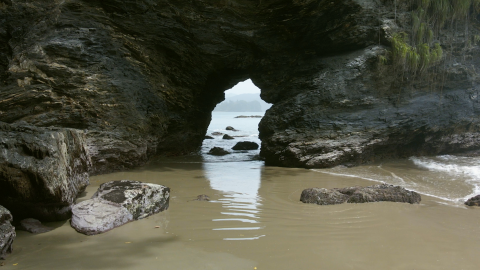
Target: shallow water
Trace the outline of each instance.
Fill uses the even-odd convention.
[[[224,160],[211,156],[153,160],[149,165],[135,170],[92,177],[90,185],[81,200],[89,198],[101,183],[112,180],[128,179],[161,184],[171,187],[170,207],[167,211],[128,224],[98,236],[87,236],[77,233],[65,222],[47,224],[58,228],[46,234],[34,235],[19,231],[14,244],[14,253],[8,257],[2,269],[256,269],[353,269],[477,269],[480,262],[480,208],[470,208],[462,204],[463,198],[475,191],[477,175],[475,171],[478,159],[453,160],[458,157],[415,158],[352,168],[339,167],[325,170],[312,170],[289,168],[265,167],[261,161],[245,161],[246,152],[244,157],[232,156]],[[365,186],[375,184],[374,180],[397,184],[431,195],[422,195],[422,203],[418,205],[385,202],[379,203],[322,206],[300,203],[301,190],[311,187],[331,188],[358,185]],[[211,197],[210,202],[192,201],[201,193]]]

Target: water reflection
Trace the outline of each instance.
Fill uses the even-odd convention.
[[[260,225],[261,203],[261,199],[258,193],[261,183],[261,175],[260,170],[263,162],[224,162],[220,163],[203,163],[206,178],[209,180],[211,188],[221,192],[223,197],[213,202],[220,203],[225,210],[220,213],[226,217],[218,219],[213,219],[214,222],[219,222],[219,227],[211,230],[218,231],[235,231],[235,237],[224,237],[223,240],[254,240],[264,236],[257,233],[265,227]],[[243,234],[236,234],[241,230]]]

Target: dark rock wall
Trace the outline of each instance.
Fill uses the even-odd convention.
[[[11,125],[0,122],[0,204],[8,208],[18,220],[31,217],[46,220],[64,220],[70,216],[70,210],[77,197],[86,187],[89,183],[89,170],[92,165],[87,151],[86,138],[83,132],[73,129],[40,128],[20,123]]]
[[[409,26],[405,19],[408,10],[398,8],[396,25],[391,1],[369,0],[169,0],[102,0],[31,1],[2,0],[0,7],[0,121],[11,123],[22,121],[41,127],[51,126],[85,130],[89,154],[93,163],[92,174],[132,167],[144,163],[152,154],[182,154],[197,150],[203,140],[214,106],[224,99],[224,91],[240,81],[249,78],[262,89],[262,98],[274,104],[262,121],[259,128],[262,141],[262,153],[268,164],[285,166],[322,167],[345,163],[359,164],[380,158],[422,154],[434,154],[479,148],[477,80],[475,71],[478,61],[474,50],[468,53],[475,57],[464,61],[465,54],[452,54],[445,66],[445,79],[441,86],[431,90],[431,83],[397,87],[394,83],[396,74],[378,73],[377,58],[388,44],[389,33]]]

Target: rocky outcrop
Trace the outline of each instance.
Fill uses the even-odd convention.
[[[10,124],[0,123],[0,203],[9,209],[17,219],[21,219],[31,217],[43,220],[64,220],[70,217],[70,209],[76,198],[85,188],[89,183],[89,171],[91,164],[87,149],[87,144],[84,132],[75,129],[41,128],[31,126],[25,123]]]
[[[232,140],[235,138],[227,134],[223,134],[225,135],[221,138],[227,140]]]
[[[224,149],[220,147],[214,147],[207,153],[211,155],[221,156],[226,155],[231,153],[229,152]]]
[[[259,146],[257,143],[248,141],[242,141],[237,143],[231,148],[234,150],[255,150],[259,148]]]
[[[480,195],[478,195],[468,199],[465,203],[465,205],[470,206],[480,206]]]
[[[170,189],[165,186],[128,180],[122,180],[118,181],[113,181],[102,184],[91,199],[78,203],[72,207],[72,213],[71,226],[81,233],[88,235],[93,235],[105,232],[114,228],[122,225],[131,221],[141,219],[151,215],[168,209],[169,205]]]
[[[53,230],[53,228],[45,226],[38,220],[32,218],[28,218],[20,221],[20,225],[18,227],[19,230],[23,230],[34,234],[45,233]]]
[[[443,28],[438,38],[446,49],[444,60],[434,71],[440,76],[406,80],[409,84],[402,84],[397,72],[380,72],[377,61],[391,45],[389,40],[393,32],[407,31],[412,28],[408,19],[412,9],[404,2],[394,6],[391,1],[362,0],[314,1],[271,0],[257,1],[114,0],[91,1],[87,0],[39,0],[35,1],[2,1],[0,7],[0,121],[11,123],[23,121],[39,127],[51,126],[84,130],[93,166],[92,174],[133,167],[143,163],[153,154],[178,154],[195,152],[201,146],[215,106],[224,99],[224,91],[249,77],[261,90],[262,99],[273,104],[262,119],[259,129],[262,142],[261,154],[270,165],[305,167],[327,167],[339,164],[357,164],[390,157],[461,152],[480,148],[478,63],[479,47],[468,40],[479,33],[473,25],[449,40]]]
[[[12,247],[13,242],[16,236],[15,228],[11,224],[12,220],[12,216],[8,210],[2,206],[0,204],[0,259],[4,259],[7,253],[11,253],[13,248]]]
[[[385,201],[394,202],[401,202],[413,204],[418,204],[421,200],[421,195],[413,191],[409,191],[399,186],[396,186],[385,184],[376,185],[365,187],[349,187],[340,189],[336,188],[332,189],[318,188],[311,188],[303,190],[301,196],[300,201],[307,203],[313,203],[321,205],[329,205],[345,203],[361,203]]]

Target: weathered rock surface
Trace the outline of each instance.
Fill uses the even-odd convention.
[[[361,203],[385,201],[396,202],[401,202],[413,204],[421,202],[421,195],[413,191],[409,191],[399,186],[395,186],[386,184],[382,184],[365,187],[349,187],[340,189],[336,188],[332,189],[318,188],[311,188],[303,190],[301,196],[300,201],[307,203],[313,203],[321,205],[329,205],[345,203]]]
[[[259,146],[257,143],[248,141],[242,141],[237,143],[231,148],[234,150],[255,150],[259,148]]]
[[[45,226],[38,220],[31,218],[27,218],[29,219],[24,219],[20,221],[20,225],[18,227],[19,230],[23,230],[34,234],[45,233],[53,230],[55,228]]]
[[[12,246],[14,240],[16,236],[15,229],[16,228],[11,225],[12,220],[12,216],[10,212],[4,207],[0,205],[0,259],[4,259],[6,255],[6,254],[11,253],[13,249]]]
[[[72,207],[72,213],[71,226],[81,233],[88,235],[93,235],[105,232],[119,226],[131,221],[140,219],[165,210],[169,208],[170,189],[165,186],[128,180],[122,180],[118,181],[113,181],[102,184],[92,198],[77,204]]]
[[[231,153],[229,152],[224,149],[220,147],[214,147],[207,153],[211,155],[221,156],[226,155]]]
[[[215,106],[224,99],[224,91],[249,77],[262,90],[261,97],[273,105],[265,114],[259,127],[263,155],[267,164],[302,167],[327,167],[345,163],[357,164],[385,158],[460,152],[480,149],[480,103],[478,71],[480,50],[478,45],[465,46],[467,39],[478,34],[476,25],[468,26],[469,33],[456,34],[453,43],[446,43],[444,32],[438,37],[446,49],[444,60],[436,71],[442,79],[422,79],[407,85],[397,84],[398,78],[394,72],[379,72],[378,55],[383,55],[393,32],[409,31],[411,8],[403,4],[393,5],[391,1],[363,0],[314,1],[270,0],[257,1],[115,0],[90,1],[86,0],[38,0],[34,1],[2,1],[0,7],[0,121],[11,123],[22,121],[41,127],[51,126],[84,130],[95,173],[133,167],[143,163],[153,154],[177,154],[195,152],[201,145]]]
[[[63,220],[70,217],[70,209],[78,194],[82,192],[89,183],[89,177],[88,173],[91,166],[91,162],[88,154],[85,135],[83,131],[72,129],[42,128],[31,126],[25,123],[9,124],[0,122],[0,203],[9,209],[16,218],[20,219],[32,217],[43,220]]]
[[[465,202],[465,205],[472,206],[480,206],[480,195],[476,195],[478,196],[475,196],[469,199]]]
[[[223,134],[225,135],[222,137],[222,139],[231,140],[235,138],[227,134]]]

